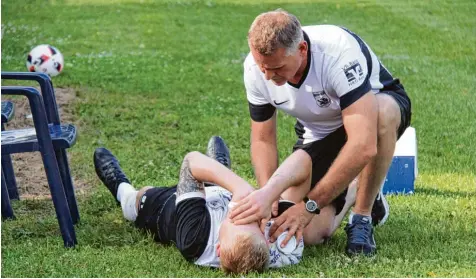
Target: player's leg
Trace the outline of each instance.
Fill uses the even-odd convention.
[[[359,185],[354,213],[363,215],[370,216],[373,203],[380,189],[389,167],[392,160],[397,139],[397,132],[400,122],[400,110],[398,105],[391,96],[384,94],[379,94],[375,96],[377,97],[379,107],[378,122],[378,131],[377,154],[362,171],[359,176]]]
[[[379,205],[385,202],[383,195],[379,195],[386,175],[390,166],[393,156],[397,139],[408,125],[410,119],[406,117],[406,111],[410,112],[410,102],[408,97],[401,99],[390,94],[377,94],[376,96],[379,106],[377,135],[378,139],[377,146],[377,156],[364,168],[359,176],[359,184],[357,194],[356,203],[346,228],[348,238],[346,251],[349,255],[358,254],[373,255],[376,251],[376,245],[373,235],[372,220],[371,216],[381,219],[374,224],[383,223],[386,219],[388,215],[388,206],[373,206],[375,200]],[[384,215],[374,213],[379,208],[384,210]]]
[[[356,185],[355,182],[347,192],[347,196],[344,205],[338,214],[336,214],[336,205],[333,203],[321,209],[320,214],[316,215],[306,227],[303,233],[304,241],[306,245],[314,245],[322,243],[327,238],[331,237],[342,221],[346,213],[355,202]],[[309,189],[310,182],[290,188],[283,193],[282,197],[284,201],[289,201],[295,204],[303,201],[303,197],[309,192],[301,189]]]
[[[229,150],[224,140],[219,136],[212,136],[209,141],[208,143],[206,155],[216,160],[228,168],[231,169],[231,160]]]
[[[123,215],[127,220],[134,221],[137,216],[137,211],[136,200],[139,192],[131,185],[129,180],[121,168],[117,159],[110,151],[105,148],[97,148],[94,153],[94,161],[96,173],[100,179],[120,205],[123,211]]]
[[[307,144],[303,144],[297,143],[294,148],[295,150],[300,149],[306,151],[309,155],[311,162],[309,169],[309,178],[300,185],[288,189],[282,194],[282,198],[296,203],[301,202],[307,194],[325,174],[346,141],[345,130],[341,128],[322,139],[318,141]],[[338,198],[329,205],[321,209],[320,214],[314,216],[310,223],[305,229],[303,233],[305,244],[310,245],[322,243],[327,238],[331,236],[335,230],[336,216],[337,212],[339,218],[338,223],[342,220],[343,216],[339,215],[343,207],[348,209],[353,205],[353,201],[349,200],[349,204],[344,205],[337,202],[345,199],[346,192],[341,194]]]
[[[347,190],[347,192],[345,196],[345,201],[341,211],[335,216],[334,221],[333,227],[330,234],[333,235],[337,228],[339,227],[343,220],[345,216],[349,211],[352,206],[354,206],[356,198],[357,192],[357,179],[353,180],[355,181],[352,181]]]
[[[139,211],[140,207],[141,200],[144,195],[145,194],[147,190],[154,188],[155,187],[149,186],[145,186],[139,190],[137,195],[136,196],[136,201],[135,205],[137,210]]]
[[[301,202],[306,195],[308,194],[311,189],[311,178],[312,170],[310,167],[308,176],[309,178],[305,180],[302,184],[295,186],[291,187],[284,191],[281,195],[281,200],[289,201],[294,203],[295,204]]]
[[[332,236],[340,225],[346,214],[354,204],[356,195],[357,185],[355,181],[350,184],[350,185],[346,192],[342,194],[331,204],[323,208],[320,213],[314,217],[304,231],[304,240],[306,245],[313,245],[321,243]]]
[[[333,205],[329,205],[322,209],[319,215],[314,216],[309,225],[305,228],[303,233],[304,241],[305,245],[312,245],[322,243],[324,239],[330,236],[330,231],[333,227],[335,216],[335,210]],[[282,200],[291,202],[295,204],[302,202],[303,198],[307,195],[310,190],[311,182],[311,174],[312,170],[310,168],[309,173],[309,178],[304,182],[300,185],[294,186],[287,189],[281,196]]]
[[[137,190],[132,186],[119,165],[118,161],[110,151],[104,148],[98,148],[94,154],[94,162],[97,174],[105,186],[109,189],[111,193],[120,205],[125,219],[134,222],[135,227],[151,234],[157,242],[167,244],[176,240],[172,237],[165,233],[165,228],[169,227],[170,216],[175,210],[175,197],[176,187],[152,187],[148,186]]]

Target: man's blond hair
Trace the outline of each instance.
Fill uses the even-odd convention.
[[[248,33],[248,40],[250,47],[256,50],[262,55],[268,56],[273,54],[278,48],[286,48],[286,55],[289,55],[296,51],[301,41],[303,41],[303,34],[300,22],[297,17],[281,9],[277,9],[279,10],[263,13],[256,17],[251,26]]]
[[[232,273],[235,274],[244,274],[250,272],[263,272],[268,267],[269,259],[269,249],[265,239],[253,233],[241,233],[234,239],[234,243],[229,247],[220,247],[220,257],[221,267],[224,272],[228,274]]]

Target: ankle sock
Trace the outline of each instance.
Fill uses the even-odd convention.
[[[124,182],[123,182],[119,185],[117,193],[117,200],[120,202],[124,217],[128,220],[131,221],[135,221],[138,215],[136,205],[136,200],[138,192],[133,186],[128,183]]]
[[[352,211],[350,211],[349,217],[348,224],[352,224],[353,218],[354,216],[358,215],[363,216],[367,218],[368,218],[370,223],[372,222],[372,220],[371,216],[369,216],[357,214]]]

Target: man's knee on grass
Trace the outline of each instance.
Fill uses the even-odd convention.
[[[237,233],[234,238],[227,242],[220,244],[220,257],[221,267],[224,272],[228,274],[232,273],[235,274],[244,274],[250,272],[263,272],[268,267],[269,261],[269,249],[266,241],[262,235],[250,232],[245,232],[241,233]]]

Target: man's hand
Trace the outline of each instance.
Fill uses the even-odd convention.
[[[279,210],[279,200],[283,200],[282,199],[281,195],[278,200],[274,201],[272,205],[272,217],[274,217],[278,216]]]
[[[234,192],[232,197],[232,201],[238,202],[243,199],[247,197],[250,194],[256,190],[251,186],[249,184],[249,187],[243,187],[238,189]]]
[[[242,225],[260,221],[262,219],[270,219],[271,215],[272,204],[267,196],[266,192],[262,189],[256,190],[251,193],[246,197],[240,200],[237,205],[235,205],[231,212],[230,217],[235,225]]]
[[[275,219],[275,220],[269,231],[270,237],[270,242],[275,242],[279,235],[288,230],[288,234],[284,240],[281,244],[281,247],[284,247],[292,237],[292,236],[296,235],[296,239],[300,241],[302,237],[304,228],[310,223],[315,214],[308,212],[305,208],[304,202],[295,205],[285,211],[282,215]]]

